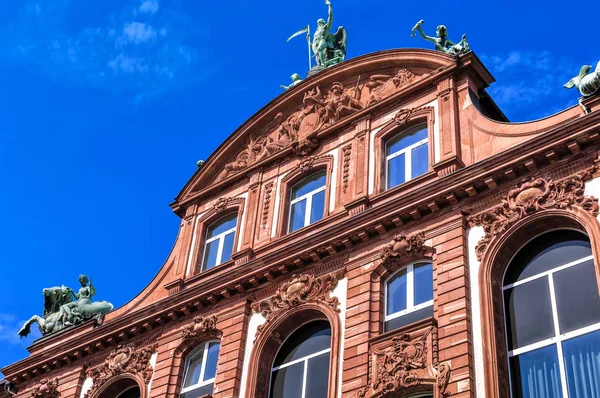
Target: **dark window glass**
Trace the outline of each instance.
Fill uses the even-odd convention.
[[[600,297],[598,293],[598,287],[596,279],[594,263],[590,260],[558,272],[554,273],[554,283],[555,289],[559,323],[561,333],[566,333],[572,331],[600,322]]]
[[[388,174],[387,178],[388,188],[392,188],[404,182],[406,178],[405,173],[406,162],[404,154],[392,158],[388,162],[388,168],[387,172]]]
[[[202,363],[203,359],[204,351],[204,347],[194,353],[192,358],[188,361],[188,367],[183,386],[184,388],[189,387],[198,383],[200,379]]]
[[[562,398],[561,382],[557,350],[555,345],[551,345],[518,356],[510,358],[510,362],[512,378],[513,398],[521,397],[526,398]]]
[[[560,230],[547,233],[533,240],[522,249],[519,252],[512,261],[504,280],[504,284],[508,285],[513,283],[552,269],[558,266],[564,265],[579,259],[592,255],[591,248],[588,238],[580,232],[568,230]]]
[[[390,320],[385,323],[385,330],[388,331],[394,330],[411,324],[418,321],[428,318],[433,316],[433,306],[428,306],[424,308],[413,312],[411,312],[406,314]]]
[[[204,377],[204,381],[206,381],[214,378],[216,374],[216,370],[218,357],[220,348],[220,343],[210,343],[207,356],[207,361],[205,369]]]
[[[213,389],[214,385],[213,383],[207,385],[199,387],[181,394],[180,397],[183,398],[200,398],[213,393]]]
[[[600,331],[596,331],[568,340],[563,343],[563,352],[567,377],[568,390],[570,397],[600,397]]]
[[[314,321],[303,326],[296,331],[287,339],[277,355],[273,367],[275,367],[326,349],[330,348],[331,338],[331,330],[328,321]]]
[[[417,305],[433,300],[433,268],[432,264],[428,263],[422,264],[415,264],[414,269],[414,305]]]
[[[302,390],[304,375],[304,362],[301,362],[272,372],[271,379],[271,398],[302,398]]]
[[[508,346],[510,350],[525,346],[554,336],[553,316],[552,311],[548,278],[543,277],[504,291],[505,299],[505,308],[506,320],[508,331]]]
[[[134,387],[127,390],[118,396],[118,398],[140,398],[141,394],[139,387]]]
[[[211,242],[206,245],[204,260],[203,262],[204,266],[204,270],[208,270],[217,265],[217,259],[219,243],[220,242],[218,239]]]
[[[304,227],[305,221],[306,207],[307,201],[306,199],[298,202],[292,205],[291,212],[290,228],[290,232],[297,230]]]
[[[388,282],[387,293],[387,316],[407,309],[407,273],[406,268],[397,272],[392,279]]]
[[[427,128],[421,125],[400,134],[391,139],[387,144],[386,155],[388,156],[393,154],[401,150],[422,140],[427,138]]]
[[[207,234],[207,240],[231,229],[235,228],[237,224],[237,215],[238,214],[234,213],[221,219],[216,223],[212,224],[208,229]]]
[[[324,215],[325,197],[325,191],[321,191],[313,196],[312,199],[311,210],[310,223],[313,223],[317,221],[322,219]]]
[[[231,232],[233,233],[227,234],[224,238],[223,250],[222,252],[221,259],[221,263],[225,262],[230,260],[233,252],[233,248],[235,239],[235,233]]]
[[[328,386],[330,353],[328,353],[311,359],[308,362],[307,377],[307,385],[305,397],[308,398],[327,398]]]
[[[326,171],[321,171],[323,172],[316,173],[308,177],[297,184],[292,188],[292,193],[291,198],[292,200],[300,197],[308,193],[318,189],[326,185]]]
[[[412,152],[411,163],[412,161],[411,170],[411,178],[414,178],[424,174],[428,171],[428,145],[429,144],[425,143],[413,149]]]

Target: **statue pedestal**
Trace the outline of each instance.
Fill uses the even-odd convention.
[[[326,69],[326,67],[324,66],[319,65],[311,68],[309,72],[308,70],[307,77],[310,77]]]

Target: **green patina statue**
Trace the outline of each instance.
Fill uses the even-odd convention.
[[[436,50],[451,55],[458,55],[466,53],[470,51],[466,36],[464,33],[461,40],[457,45],[447,38],[448,32],[445,25],[439,25],[436,30],[436,37],[426,36],[421,27],[425,20],[420,20],[413,28],[411,32],[411,37],[416,35],[415,31],[418,31],[425,40],[433,42],[435,44]]]
[[[328,17],[327,21],[321,18],[317,22],[317,29],[314,34],[311,46],[318,66],[330,66],[343,60],[346,54],[346,43],[347,39],[345,29],[340,26],[335,34],[331,34],[333,18],[333,10],[330,0],[325,0],[328,7]]]
[[[300,76],[299,74],[295,73],[291,75],[292,84],[291,82],[291,84],[287,86],[283,85],[280,85],[281,88],[287,90],[297,85],[303,81]]]
[[[582,103],[583,99],[600,93],[600,63],[599,61],[593,73],[590,73],[592,66],[590,65],[585,65],[581,67],[579,74],[567,82],[563,87],[570,89],[576,87],[583,97],[579,99],[579,104],[586,115],[591,112],[589,108]]]
[[[68,326],[79,324],[87,320],[95,318],[102,322],[103,317],[113,309],[113,305],[109,302],[103,301],[92,302],[92,298],[96,293],[95,287],[88,279],[86,275],[80,275],[79,280],[81,287],[77,293],[65,286],[48,288],[43,289],[44,299],[44,311],[42,316],[35,315],[28,320],[18,332],[20,337],[26,337],[30,332],[30,328],[33,323],[37,323],[40,331],[44,336],[61,330]]]

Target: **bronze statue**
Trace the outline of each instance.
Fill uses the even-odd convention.
[[[340,26],[335,34],[331,34],[332,23],[333,19],[333,10],[330,0],[325,0],[328,7],[328,17],[327,21],[321,18],[317,22],[317,29],[314,34],[311,46],[318,66],[329,66],[342,61],[346,54],[346,43],[347,39],[345,29]]]
[[[567,82],[563,87],[570,89],[574,87],[578,89],[583,98],[579,99],[579,104],[586,114],[590,113],[590,109],[583,104],[582,101],[585,97],[589,97],[596,94],[600,94],[600,63],[599,61],[594,72],[590,73],[592,66],[590,65],[586,65],[582,66],[578,75]]]
[[[280,87],[286,90],[287,90],[301,83],[302,81],[302,80],[299,74],[295,73],[291,75],[292,84],[291,82],[291,84],[287,86],[283,85],[280,85]]]
[[[435,44],[436,50],[451,55],[458,55],[466,53],[470,51],[466,36],[464,33],[461,40],[457,45],[447,38],[448,32],[445,25],[439,25],[436,30],[436,37],[426,36],[421,27],[425,20],[420,20],[413,28],[411,32],[411,36],[416,36],[415,30],[417,30],[424,39]]]

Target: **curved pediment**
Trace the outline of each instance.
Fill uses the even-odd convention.
[[[370,54],[344,62],[308,78],[270,102],[233,133],[211,156],[186,185],[177,198],[178,202],[194,197],[207,189],[218,186],[225,181],[231,182],[236,177],[244,176],[254,167],[268,162],[286,154],[306,155],[318,146],[320,133],[335,125],[341,125],[355,114],[370,109],[400,91],[404,91],[422,80],[457,64],[457,58],[433,51],[416,49],[399,49]]]

